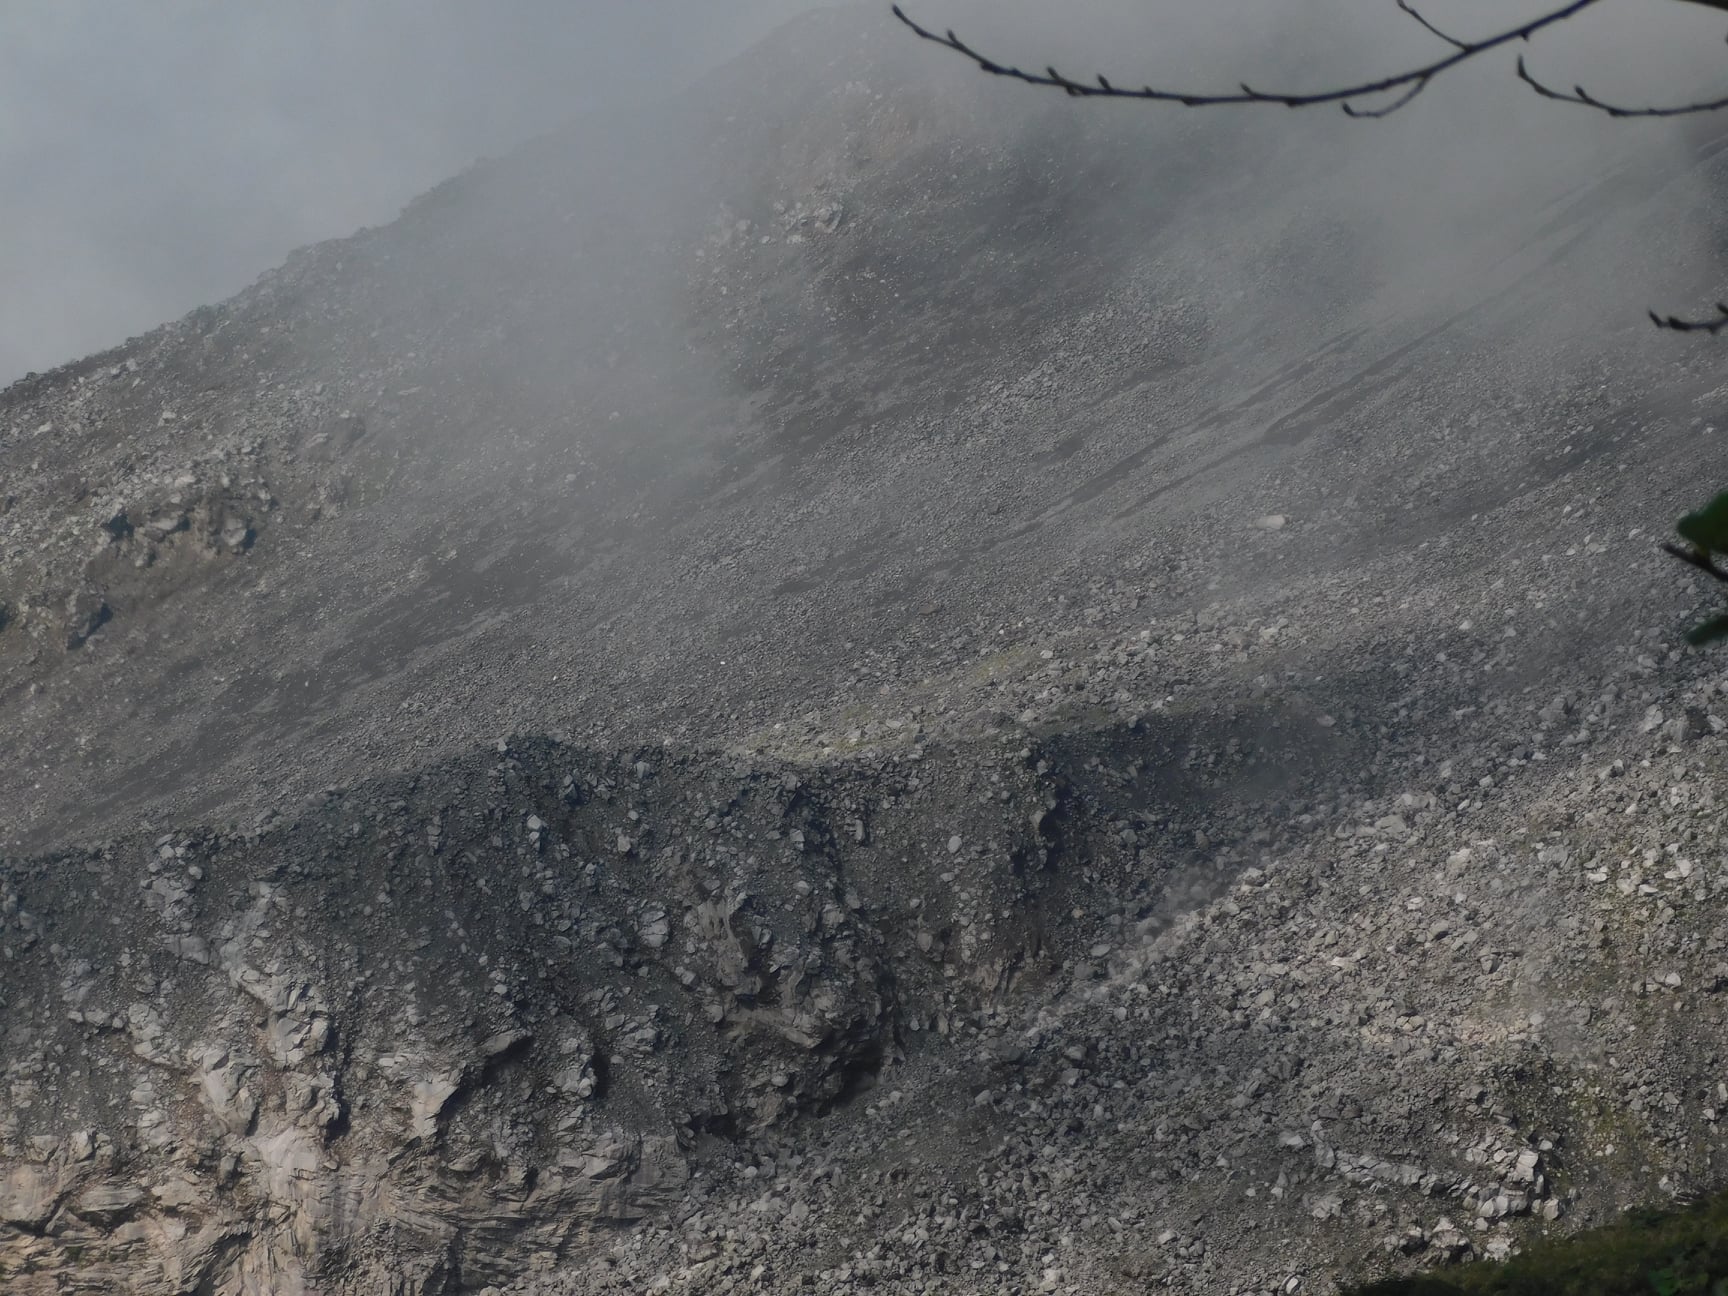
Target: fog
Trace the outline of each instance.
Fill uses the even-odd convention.
[[[809,0],[571,4],[542,0],[503,0],[482,6],[457,0],[296,0],[268,6],[185,0],[122,7],[93,0],[14,0],[0,12],[0,381],[66,361],[233,292],[298,246],[390,220],[408,199],[481,156],[499,153],[583,113],[664,99],[811,4]],[[1298,89],[1396,69],[1439,53],[1437,41],[1382,0],[1305,5],[1298,21],[1272,0],[1233,0],[1229,5],[1088,3],[1061,7],[1010,0],[984,7],[929,0],[911,8],[936,27],[953,22],[991,55],[1040,67],[1053,58],[1074,74],[1209,90],[1242,78]],[[1611,122],[1582,110],[1538,101],[1513,83],[1510,51],[1443,79],[1401,116],[1385,123],[1340,123],[1331,109],[1301,115],[1252,108],[1253,131],[1332,161],[1347,152],[1359,167],[1339,203],[1387,204],[1388,220],[1427,238],[1485,212],[1541,202],[1541,189],[1650,139],[1673,139],[1674,128]],[[1636,101],[1681,98],[1718,59],[1721,17],[1689,5],[1626,2],[1543,35],[1533,62],[1563,86],[1585,76],[1597,93]],[[1503,5],[1437,0],[1429,16],[1465,34],[1504,24]],[[957,79],[979,76],[953,55],[916,50],[909,33],[905,50]],[[1177,109],[1090,103],[1077,112],[1175,114]]]
[[[646,3],[569,4],[556,0],[292,0],[266,5],[190,0],[119,6],[102,0],[11,0],[0,15],[0,382],[74,358],[235,291],[295,247],[391,219],[409,198],[483,155],[500,152],[587,109],[663,98],[809,4],[809,0],[650,0]]]

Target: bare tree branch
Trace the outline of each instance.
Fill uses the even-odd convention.
[[[941,34],[919,25],[895,3],[892,13],[918,36],[964,56],[984,72],[1033,85],[1060,89],[1074,97],[1102,97],[1172,102],[1192,107],[1237,104],[1276,104],[1292,108],[1337,104],[1349,115],[1366,118],[1385,116],[1413,100],[1437,77],[1459,65],[1505,45],[1520,41],[1595,6],[1601,0],[1575,0],[1525,23],[1476,42],[1459,41],[1434,27],[1403,0],[1399,0],[1400,8],[1417,20],[1423,27],[1455,47],[1451,55],[1406,72],[1368,82],[1311,93],[1265,92],[1243,83],[1236,92],[1212,94],[1163,90],[1147,85],[1139,88],[1117,87],[1100,74],[1095,83],[1075,81],[1049,66],[1041,74],[999,63],[965,43],[951,29]],[[1377,109],[1356,109],[1353,101],[1396,91],[1403,92],[1392,103]],[[1716,0],[1694,0],[1719,8]]]
[[[1728,107],[1728,97],[1664,107],[1629,107],[1608,103],[1593,96],[1581,86],[1575,86],[1570,93],[1558,90],[1536,78],[1528,69],[1524,59],[1521,55],[1517,62],[1517,76],[1541,97],[1561,102],[1577,104],[1595,109],[1615,118],[1663,118],[1717,111]]]
[[[1390,116],[1414,100],[1439,76],[1464,63],[1506,45],[1525,40],[1596,5],[1600,0],[1574,0],[1524,23],[1478,41],[1461,40],[1433,24],[1408,0],[1396,0],[1397,7],[1426,31],[1453,47],[1450,55],[1397,75],[1317,92],[1267,92],[1244,83],[1234,92],[1210,93],[1116,86],[1100,74],[1095,83],[1075,81],[1052,66],[1039,73],[995,61],[961,39],[950,29],[940,34],[917,23],[896,3],[891,7],[896,18],[919,37],[962,55],[986,73],[1036,86],[1060,89],[1072,97],[1131,99],[1175,103],[1190,107],[1248,104],[1276,104],[1291,108],[1336,104],[1349,116],[1366,119]],[[1517,77],[1542,98],[1588,107],[1616,118],[1667,118],[1728,109],[1728,97],[1670,106],[1631,107],[1603,101],[1577,85],[1568,93],[1537,79],[1520,53],[1516,63]],[[1717,303],[1717,316],[1697,320],[1648,312],[1656,327],[1679,332],[1717,333],[1728,328],[1728,303]],[[1728,0],[1684,0],[1696,5],[1728,13]],[[1390,94],[1392,98],[1373,108],[1357,107],[1357,101]],[[1728,577],[1706,559],[1703,567],[1727,582]]]
[[[1660,549],[1681,561],[1697,568],[1721,583],[1728,584],[1728,572],[1716,564],[1709,554],[1695,548],[1681,546],[1671,543],[1663,543]]]
[[[1705,332],[1714,334],[1728,327],[1728,304],[1718,303],[1716,308],[1718,312],[1718,317],[1699,320],[1690,320],[1675,316],[1662,316],[1653,311],[1648,312],[1651,319],[1657,327],[1679,332]]]
[[[1453,37],[1439,29],[1405,0],[1397,0],[1398,8],[1431,33],[1462,51],[1469,48],[1468,43]]]
[[[1378,109],[1359,109],[1349,103],[1343,103],[1342,108],[1346,115],[1363,119],[1376,119],[1388,116],[1404,107],[1421,93],[1428,86],[1429,78],[1422,78],[1414,83],[1402,94]]]

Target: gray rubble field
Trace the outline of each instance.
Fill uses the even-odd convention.
[[[235,299],[0,394],[0,1290],[254,1296],[632,1292],[1285,1293],[1488,1255],[1723,1182],[1728,870],[1721,815],[1728,659],[1682,642],[1710,593],[1655,548],[1671,521],[1718,488],[1728,379],[1718,347],[1650,330],[1643,305],[1686,302],[1720,277],[1722,138],[1677,130],[1523,180],[1542,193],[1450,236],[1359,197],[1409,139],[1334,121],[1083,111],[969,75],[868,9],[812,15],[675,102],[557,133],[440,186],[389,226],[303,251]]]

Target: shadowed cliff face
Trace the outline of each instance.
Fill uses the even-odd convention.
[[[0,395],[0,1066],[0,1279],[30,1294],[78,1279],[137,1291],[447,1293],[532,1281],[549,1291],[810,1282],[1109,1284],[1163,1276],[1178,1290],[1265,1289],[1372,1248],[1399,1213],[1405,1255],[1510,1246],[1528,1219],[1581,1214],[1708,1175],[1716,1134],[1680,1093],[1708,1063],[1720,932],[1705,872],[1724,725],[1715,666],[1674,646],[1696,596],[1651,550],[1651,534],[1695,499],[1724,384],[1717,354],[1649,331],[1641,307],[1688,300],[1719,267],[1721,144],[1703,129],[1607,143],[1548,117],[1482,141],[1482,187],[1448,190],[1470,152],[1444,125],[1081,112],[959,71],[870,10],[813,16],[655,112],[565,131],[432,190],[391,226],[302,252],[235,299]],[[1601,1113],[1629,1093],[1642,1123],[1631,1136]],[[901,1221],[886,1187],[943,1209]]]
[[[1089,739],[1012,752],[982,746],[910,760],[888,755],[822,774],[782,764],[646,751],[605,757],[547,740],[522,740],[385,785],[329,790],[311,804],[250,826],[127,839],[5,866],[3,956],[13,971],[2,1000],[9,1100],[0,1137],[8,1161],[0,1201],[0,1276],[25,1293],[73,1280],[141,1292],[458,1292],[587,1258],[621,1229],[676,1208],[703,1149],[846,1108],[901,1051],[958,1030],[960,1019],[1038,988],[1079,940],[1071,912],[1124,896],[1156,908],[1160,882],[1136,874],[1134,845],[1077,786],[1108,743]],[[1131,798],[1141,813],[1219,827],[1242,809],[1226,784],[1207,775],[1163,777]],[[1117,737],[1142,752],[1216,746],[1224,734],[1175,729]],[[1199,869],[1182,887],[1217,886],[1216,869]],[[1292,784],[1267,767],[1267,790]]]
[[[391,786],[325,796],[317,807],[241,831],[171,834],[9,868],[5,894],[10,978],[4,1003],[11,1096],[2,1137],[25,1154],[7,1169],[0,1268],[17,1291],[76,1277],[138,1292],[454,1291],[520,1273],[530,1257],[582,1256],[600,1235],[675,1203],[704,1130],[762,1128],[798,1108],[830,1106],[879,1065],[902,1007],[934,1015],[947,1003],[930,932],[946,947],[959,910],[941,898],[914,924],[878,921],[890,881],[863,858],[920,846],[890,788],[916,803],[916,776],[810,784],[794,773],[664,759],[606,760],[551,743],[531,742]],[[967,934],[968,995],[1001,991],[1037,942],[987,911]],[[1037,911],[1040,842],[1024,826],[1007,850],[1030,871],[1001,867],[985,891],[1009,913]],[[116,928],[75,898],[87,886],[134,910]]]

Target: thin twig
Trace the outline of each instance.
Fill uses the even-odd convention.
[[[1665,542],[1660,547],[1666,553],[1706,573],[1717,581],[1728,584],[1728,571],[1716,565],[1708,553],[1697,549]]]
[[[1728,327],[1728,304],[1717,303],[1718,316],[1712,319],[1690,320],[1675,316],[1661,316],[1652,310],[1647,313],[1657,327],[1679,332],[1705,332],[1714,334]]]
[[[1524,59],[1521,55],[1517,62],[1517,76],[1541,97],[1561,102],[1575,104],[1591,108],[1615,118],[1664,118],[1718,111],[1728,107],[1728,97],[1663,107],[1630,107],[1609,103],[1599,99],[1580,86],[1575,86],[1570,93],[1559,90],[1539,80],[1529,71]]]
[[[1407,91],[1380,108],[1370,110],[1357,108],[1349,102],[1342,103],[1342,111],[1353,118],[1368,119],[1384,118],[1404,107],[1426,89],[1430,79],[1425,77],[1412,84]]]
[[[1243,83],[1237,92],[1214,94],[1160,90],[1149,85],[1136,89],[1115,86],[1100,74],[1095,83],[1075,81],[1049,66],[1041,74],[994,61],[960,39],[951,29],[941,34],[919,25],[895,3],[893,15],[918,36],[962,55],[986,73],[1034,85],[1060,89],[1071,96],[1116,98],[1171,102],[1191,107],[1236,104],[1275,104],[1295,108],[1337,103],[1355,117],[1381,117],[1409,103],[1441,73],[1504,45],[1529,38],[1540,31],[1593,7],[1600,0],[1575,0],[1526,23],[1477,42],[1461,42],[1439,31],[1404,4],[1399,5],[1430,30],[1456,47],[1452,54],[1424,66],[1374,81],[1312,93],[1282,93],[1261,91]],[[1391,105],[1377,110],[1356,109],[1351,102],[1391,91],[1406,92]]]
[[[1398,8],[1432,34],[1462,51],[1469,49],[1469,44],[1446,33],[1438,28],[1419,12],[1406,0],[1397,0]]]
[[[1243,82],[1235,93],[1200,93],[1164,90],[1147,85],[1136,89],[1116,86],[1100,73],[1095,84],[1076,81],[1050,66],[1042,74],[997,62],[960,39],[952,29],[940,34],[917,23],[897,3],[892,6],[893,15],[917,36],[962,55],[986,73],[1037,86],[1060,89],[1072,97],[1132,99],[1175,103],[1191,107],[1242,104],[1275,104],[1296,108],[1337,103],[1348,116],[1365,119],[1384,118],[1409,104],[1443,73],[1506,44],[1528,40],[1540,31],[1571,18],[1594,6],[1600,0],[1577,0],[1539,16],[1522,25],[1475,42],[1458,39],[1430,22],[1409,0],[1396,0],[1397,7],[1431,34],[1453,46],[1453,53],[1424,66],[1373,81],[1311,93],[1262,92]],[[1673,117],[1728,109],[1728,97],[1666,107],[1629,107],[1602,101],[1578,85],[1568,94],[1535,78],[1521,54],[1516,64],[1518,78],[1543,98],[1589,107],[1615,118]],[[1728,303],[1718,303],[1716,318],[1694,319],[1648,312],[1655,326],[1672,331],[1717,333],[1728,327]],[[1395,91],[1401,92],[1377,108],[1358,108],[1355,101]],[[1728,0],[1697,0],[1713,8],[1728,9]]]

